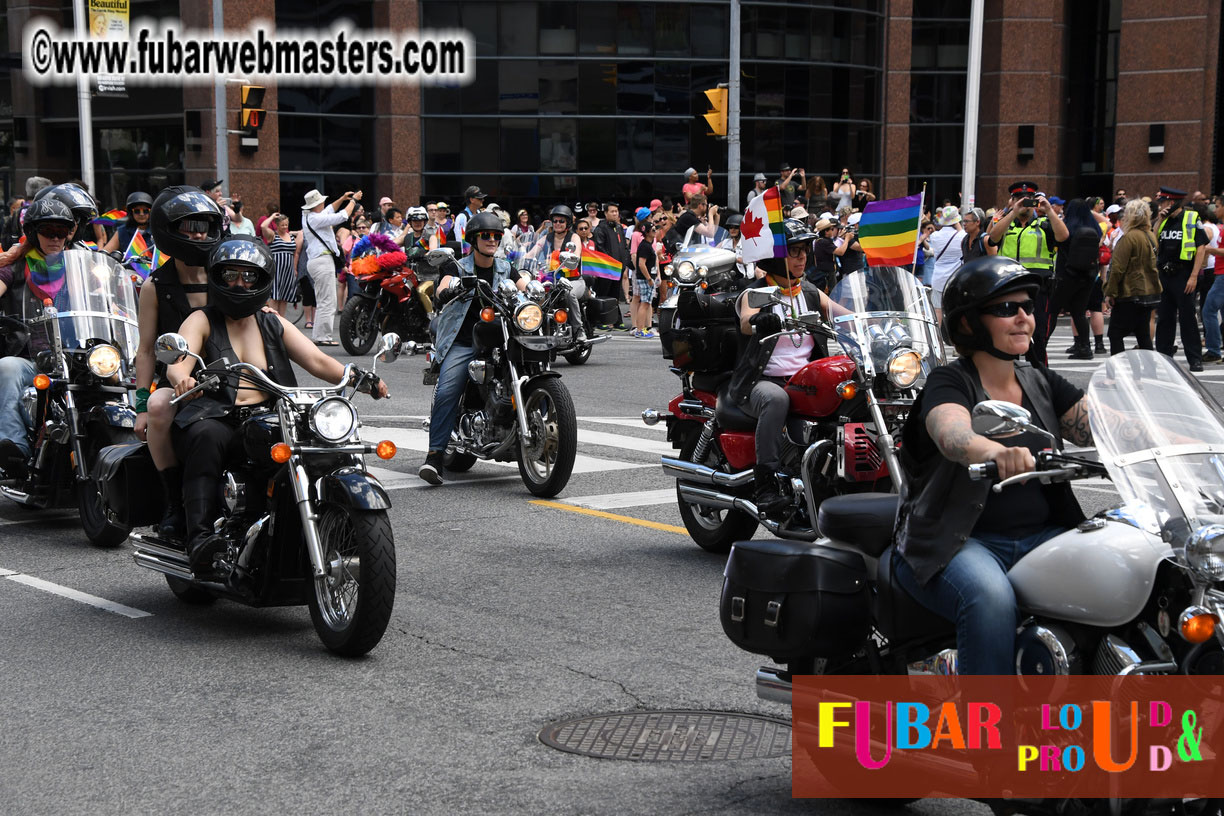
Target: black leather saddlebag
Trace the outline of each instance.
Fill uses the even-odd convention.
[[[614,325],[620,322],[619,304],[617,298],[592,298],[586,302],[585,306],[587,318],[593,326]]]
[[[720,617],[725,633],[740,649],[767,656],[779,663],[789,663],[802,658],[849,656],[858,650],[869,636],[871,621],[869,586],[865,562],[860,554],[801,542],[782,540],[745,541],[735,544],[728,558],[720,603]]]
[[[102,498],[117,521],[125,526],[138,527],[156,524],[163,518],[165,508],[162,484],[147,448],[142,442],[109,446],[101,450],[94,468],[94,477],[99,485]]]

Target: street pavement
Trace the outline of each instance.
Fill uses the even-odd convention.
[[[355,661],[334,657],[316,639],[306,608],[252,609],[226,602],[195,608],[175,600],[160,575],[134,566],[129,548],[101,551],[87,545],[71,510],[34,513],[0,499],[0,685],[5,703],[0,743],[0,808],[7,813],[585,813],[878,813],[881,806],[849,801],[791,800],[789,759],[652,763],[588,758],[547,748],[536,736],[548,724],[575,716],[683,708],[789,717],[786,708],[756,699],[752,674],[768,660],[740,651],[722,635],[717,612],[723,558],[700,551],[684,533],[674,501],[674,485],[658,468],[659,455],[670,451],[661,425],[648,429],[638,417],[646,407],[664,408],[677,389],[656,341],[616,334],[581,368],[558,362],[579,414],[579,460],[569,484],[553,504],[532,503],[513,466],[483,463],[433,489],[417,479],[431,390],[421,385],[423,356],[379,366],[394,395],[388,402],[359,401],[366,440],[396,440],[400,454],[376,472],[391,492],[398,567],[396,607],[384,640],[369,656]],[[1065,359],[1066,327],[1051,344],[1052,366],[1083,386],[1095,364]],[[976,803],[934,799],[909,808],[927,814],[989,813]],[[1117,498],[1106,482],[1076,489],[1091,513]],[[1199,378],[1218,398],[1224,390],[1224,367],[1212,366]]]

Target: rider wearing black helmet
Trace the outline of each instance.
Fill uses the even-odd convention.
[[[49,196],[57,199],[69,207],[73,214],[76,224],[76,230],[73,237],[74,245],[86,249],[86,242],[95,242],[96,236],[93,222],[98,216],[97,205],[92,196],[81,187],[71,182],[43,188],[36,194],[34,200],[38,201]]]
[[[787,380],[810,361],[828,355],[823,342],[809,333],[783,339],[777,336],[783,329],[783,317],[818,311],[827,319],[838,310],[820,290],[803,280],[803,274],[814,235],[801,220],[787,219],[783,222],[788,257],[765,259],[757,262],[757,269],[764,269],[765,275],[746,290],[737,301],[741,332],[751,338],[735,369],[726,396],[743,412],[756,418],[756,464],[754,474],[757,507],[764,513],[776,512],[786,505],[775,476],[781,465],[781,437],[789,409],[789,398],[784,389]],[[768,286],[777,286],[784,302],[759,310],[747,304],[747,291]]]
[[[199,188],[187,186],[170,186],[152,201],[148,221],[150,234],[157,249],[171,258],[151,273],[141,288],[139,309],[140,339],[135,361],[137,421],[134,429],[138,436],[147,438],[150,454],[161,477],[167,512],[158,528],[163,535],[176,538],[184,534],[185,528],[180,471],[170,436],[176,409],[170,403],[173,393],[155,357],[154,342],[160,334],[178,331],[188,316],[208,304],[208,288],[204,262],[221,237],[222,213],[216,202]],[[160,387],[150,392],[155,380]]]
[[[225,358],[232,362],[248,362],[282,385],[294,386],[296,382],[290,361],[298,363],[314,377],[337,384],[345,367],[328,355],[279,314],[261,309],[270,295],[275,269],[271,253],[261,241],[241,234],[221,239],[206,261],[210,306],[191,314],[179,330],[193,352],[199,354],[207,364]],[[185,462],[182,478],[183,502],[186,514],[189,559],[196,575],[211,569],[212,557],[224,543],[210,536],[212,524],[219,512],[218,489],[228,446],[242,418],[272,398],[255,385],[227,380],[220,390],[200,399],[201,391],[191,395],[174,420],[174,442],[181,461]],[[182,394],[196,385],[192,359],[171,366],[167,373],[176,394]],[[380,381],[376,385],[378,396],[387,396],[386,384]]]
[[[912,489],[899,510],[893,568],[901,585],[922,604],[956,624],[960,674],[1012,674],[1015,670],[1016,600],[1006,574],[1013,564],[1039,544],[1082,521],[1083,516],[1068,484],[1044,486],[1035,481],[1019,484],[994,494],[989,481],[971,481],[967,465],[994,461],[1000,480],[1035,469],[1035,453],[1050,445],[1046,438],[1029,432],[995,440],[974,433],[970,413],[978,402],[993,398],[1028,408],[1036,424],[1076,445],[1092,445],[1084,393],[1055,372],[1023,362],[1034,332],[1033,300],[1041,280],[1011,258],[991,256],[974,259],[952,274],[944,290],[942,332],[961,357],[934,370],[910,413],[902,435],[901,456]]]
[[[149,240],[148,232],[153,199],[148,193],[136,192],[128,196],[125,205],[127,216],[127,221],[119,227],[102,248],[107,252],[116,251],[125,252],[138,231],[144,233],[146,240]]]
[[[63,252],[74,233],[76,221],[70,209],[55,197],[45,197],[34,202],[27,208],[23,228],[28,249],[24,256],[8,266],[0,267],[0,294],[10,304],[8,309],[19,317],[30,312],[28,308],[41,306],[41,302],[25,286],[28,275],[37,270],[47,257]],[[32,386],[37,369],[29,356],[45,347],[45,335],[39,333],[31,336],[30,345],[25,354],[0,358],[0,469],[7,478],[23,478],[27,471],[27,461],[31,451],[28,420],[21,406],[21,396],[25,389]]]

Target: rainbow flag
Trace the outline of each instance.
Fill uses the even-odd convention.
[[[609,280],[621,280],[623,265],[615,259],[603,253],[590,249],[582,251],[580,270],[582,274]]]
[[[859,243],[870,266],[900,266],[913,263],[917,244],[923,199],[923,193],[910,196],[867,203],[859,223]]]
[[[110,225],[112,226],[121,224],[126,221],[128,216],[125,210],[119,209],[113,209],[100,215],[92,221],[93,224]]]
[[[145,238],[142,230],[137,230],[124,255],[123,263],[128,266],[143,280],[147,279],[150,273],[164,263],[166,259],[155,246],[150,245]]]
[[[753,262],[769,258],[784,258],[787,254],[783,224],[783,217],[779,191],[776,185],[753,199],[747,207],[741,223],[741,256],[744,263]]]

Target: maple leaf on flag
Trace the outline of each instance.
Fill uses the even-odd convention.
[[[753,211],[750,208],[743,218],[740,227],[743,239],[754,239],[760,236],[764,227],[764,221],[758,219]]]

